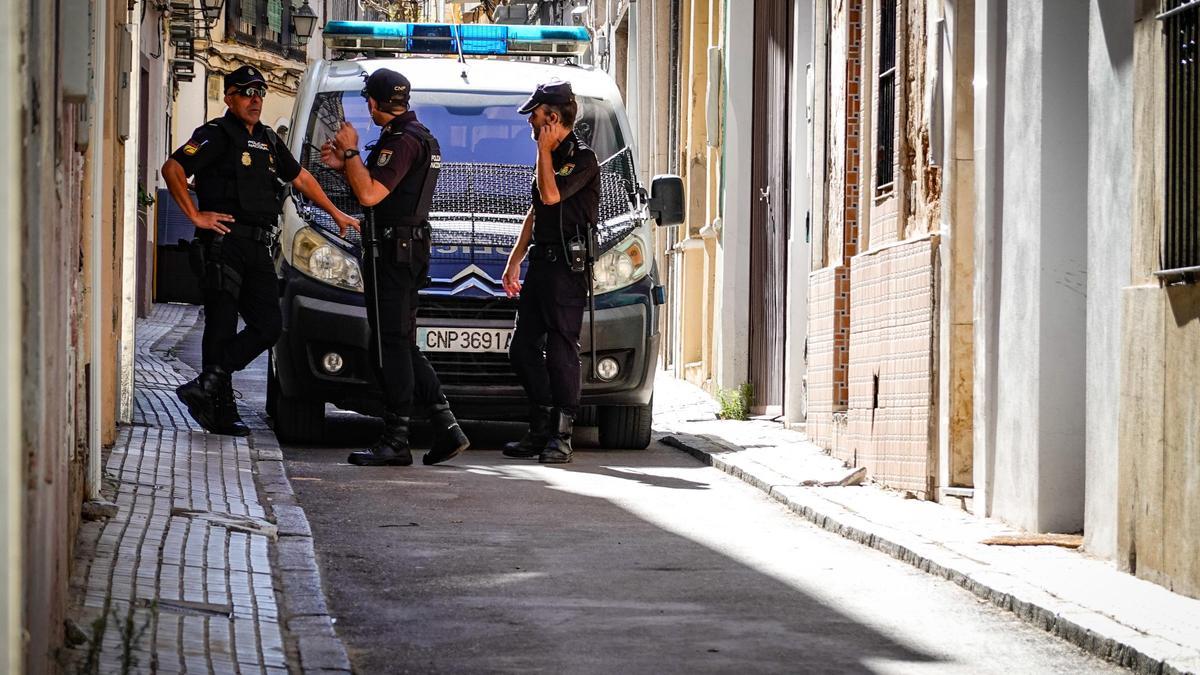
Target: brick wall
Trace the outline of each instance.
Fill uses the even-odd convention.
[[[857,256],[850,268],[851,303],[854,309],[850,325],[848,442],[843,459],[867,468],[873,477],[895,488],[910,490],[926,497],[928,488],[931,416],[934,402],[932,378],[936,314],[934,265],[938,238],[927,237]]]

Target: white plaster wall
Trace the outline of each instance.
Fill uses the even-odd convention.
[[[1089,107],[1087,343],[1085,546],[1093,554],[1112,559],[1117,553],[1118,427],[1120,410],[1121,288],[1130,283],[1131,255],[1133,156],[1133,105],[1132,86],[1134,13],[1132,0],[1091,0],[1089,23]]]
[[[1087,167],[1086,52],[1077,48],[1087,40],[1087,0],[1057,0],[1051,3],[1029,0],[1008,1],[1002,160],[1004,180],[998,260],[998,305],[996,419],[992,514],[1028,530],[1071,532],[1082,528],[1084,479],[1084,384],[1086,261],[1086,171]]]
[[[753,98],[753,40],[754,18],[753,3],[747,0],[727,0],[726,12],[724,96],[723,191],[722,225],[717,250],[717,270],[714,342],[716,387],[731,388],[746,382],[748,376],[749,268],[751,189],[751,153]]]
[[[805,419],[804,377],[806,368],[804,351],[807,332],[808,289],[811,255],[808,233],[808,223],[812,205],[810,197],[811,179],[809,172],[809,130],[807,116],[807,65],[813,62],[813,1],[799,0],[794,7],[794,46],[791,69],[790,131],[791,145],[789,150],[790,174],[790,227],[788,247],[787,278],[788,289],[787,298],[784,364],[786,384],[783,409],[785,424],[801,424]]]
[[[9,226],[0,231],[0,365],[9,376],[0,381],[0,446],[5,449],[0,457],[0,566],[5,572],[0,579],[0,672],[24,673],[23,652],[24,545],[25,501],[25,449],[22,443],[22,378],[22,344],[23,336],[22,284],[29,282],[22,276],[22,228]],[[24,3],[7,3],[0,11],[0,73],[22,73],[23,32],[28,24]],[[7,152],[0,167],[0,215],[5,223],[19,223],[22,213],[22,174],[33,163],[25,153]],[[24,138],[22,105],[26,89],[23,77],[6,77],[3,81],[0,99],[0,143],[9,148],[19,148]]]

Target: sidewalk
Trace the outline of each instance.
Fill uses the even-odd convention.
[[[1190,599],[1117,570],[1112,562],[1096,559],[1083,552],[1051,546],[989,546],[980,542],[994,536],[1019,533],[995,520],[979,518],[948,506],[908,498],[874,484],[854,487],[818,487],[848,476],[849,470],[799,433],[772,422],[716,420],[717,404],[700,389],[660,372],[656,384],[655,432],[659,439],[755,486],[820,527],[873,548],[956,583],[981,598],[1089,651],[1145,674],[1200,673],[1200,600]]]
[[[156,304],[153,315],[137,324],[134,424],[121,427],[105,465],[105,497],[117,505],[115,517],[80,524],[71,589],[68,672],[140,672],[239,673],[349,672],[350,664],[326,611],[307,521],[295,502],[273,434],[251,410],[241,411],[254,433],[245,439],[205,434],[174,396],[174,388],[196,374],[173,353],[198,320],[198,309],[188,306]]]

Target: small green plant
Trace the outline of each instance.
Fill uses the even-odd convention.
[[[121,642],[121,674],[126,675],[138,671],[137,651],[147,632],[156,621],[158,609],[156,601],[148,604],[149,613],[142,622],[136,620],[136,605],[130,605],[123,620],[115,608],[111,609],[97,617],[91,624],[91,635],[82,637],[88,645],[87,651],[76,671],[79,675],[97,675],[100,671],[100,656],[104,637],[110,619],[118,625]]]
[[[719,418],[729,420],[746,420],[749,415],[750,404],[753,399],[753,387],[751,383],[745,383],[733,389],[718,389],[717,394],[717,400],[720,408],[718,414]]]

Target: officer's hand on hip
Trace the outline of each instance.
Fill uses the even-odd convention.
[[[353,125],[348,122],[343,122],[334,139],[336,147],[345,150],[358,148],[358,135],[356,130]]]
[[[511,298],[518,296],[522,288],[520,280],[520,264],[515,265],[511,262],[507,264],[502,276],[502,285],[508,297]]]
[[[342,151],[336,148],[332,140],[326,142],[321,148],[320,154],[321,160],[326,166],[336,171],[340,171],[344,169],[345,161]]]
[[[339,229],[339,236],[345,237],[349,228],[351,228],[361,233],[361,227],[359,221],[354,217],[339,210],[333,217],[333,218]]]
[[[231,230],[222,223],[234,223],[235,219],[231,215],[216,212],[206,211],[200,211],[192,221],[197,228],[214,231],[220,234],[227,234]]]

